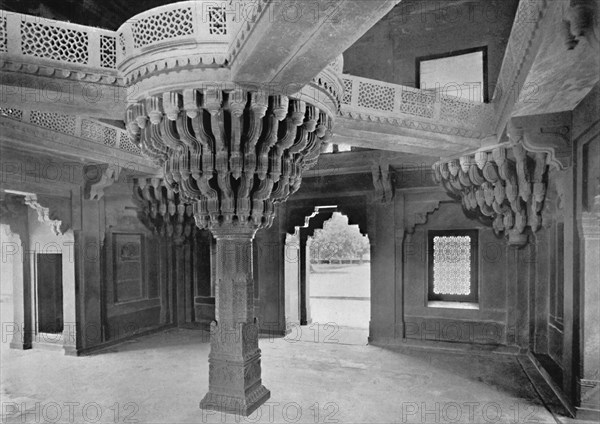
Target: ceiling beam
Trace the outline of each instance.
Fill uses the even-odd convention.
[[[311,2],[301,1],[270,2],[266,3],[260,15],[254,21],[244,20],[245,12],[239,11],[241,22],[237,22],[238,29],[232,44],[235,50],[232,55],[232,72],[235,81],[242,82],[246,81],[271,85],[282,85],[287,94],[292,94],[297,92],[330,63],[339,56],[393,8],[400,0],[319,0]],[[243,6],[252,7],[256,2],[238,2]]]
[[[338,144],[346,143],[352,146],[406,153],[425,156],[436,157],[460,153],[465,151],[478,149],[481,145],[481,139],[463,137],[459,135],[439,133],[429,131],[407,128],[400,126],[378,122],[372,122],[352,119],[344,117],[337,117],[332,142]]]

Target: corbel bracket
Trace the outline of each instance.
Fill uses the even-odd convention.
[[[507,132],[512,144],[522,144],[526,151],[533,153],[545,153],[548,165],[560,170],[570,167],[572,163],[572,146],[570,134],[571,128],[571,112],[561,112],[541,115],[512,117],[508,125]]]
[[[392,177],[390,170],[390,165],[385,161],[380,161],[379,163],[373,164],[371,168],[374,187],[382,203],[388,203],[393,200],[394,192]]]
[[[103,170],[98,179],[88,180],[86,179],[84,191],[86,200],[100,200],[104,195],[104,190],[113,184],[118,181],[121,169],[118,165],[112,164],[108,164]]]

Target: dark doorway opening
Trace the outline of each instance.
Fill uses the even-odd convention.
[[[62,262],[62,254],[53,254],[37,254],[36,262],[37,268],[37,288],[36,292],[37,302],[37,313],[38,333],[44,333],[57,334],[62,333],[64,328],[63,315]]]

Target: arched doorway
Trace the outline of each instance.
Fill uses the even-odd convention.
[[[365,232],[365,225],[354,224],[339,206],[317,206],[311,215],[306,217],[305,225],[297,228],[294,236],[298,237],[299,279],[298,300],[302,339],[306,341],[354,344],[366,344],[368,340],[368,331],[371,314],[370,307],[370,290],[371,284],[370,261],[370,244]]]
[[[310,252],[310,306],[313,323],[334,323],[340,327],[347,327],[361,329],[368,329],[370,316],[370,247],[368,238],[360,233],[357,225],[349,225],[348,217],[338,212],[334,212],[329,220],[325,222],[322,229],[317,229],[313,237],[308,240],[307,247]]]

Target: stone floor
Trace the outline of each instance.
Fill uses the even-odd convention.
[[[199,410],[198,404],[208,388],[208,345],[205,331],[174,329],[124,343],[93,355],[79,358],[63,356],[61,352],[41,350],[20,351],[7,349],[7,343],[2,343],[2,366],[1,385],[3,422],[50,422],[228,423],[445,423],[557,423],[555,419],[544,407],[514,356],[454,353],[348,344],[314,337],[315,332],[303,327],[303,336],[260,340],[263,357],[263,382],[271,391],[271,399],[248,418]],[[340,328],[338,339],[352,340],[348,333],[359,331]]]

